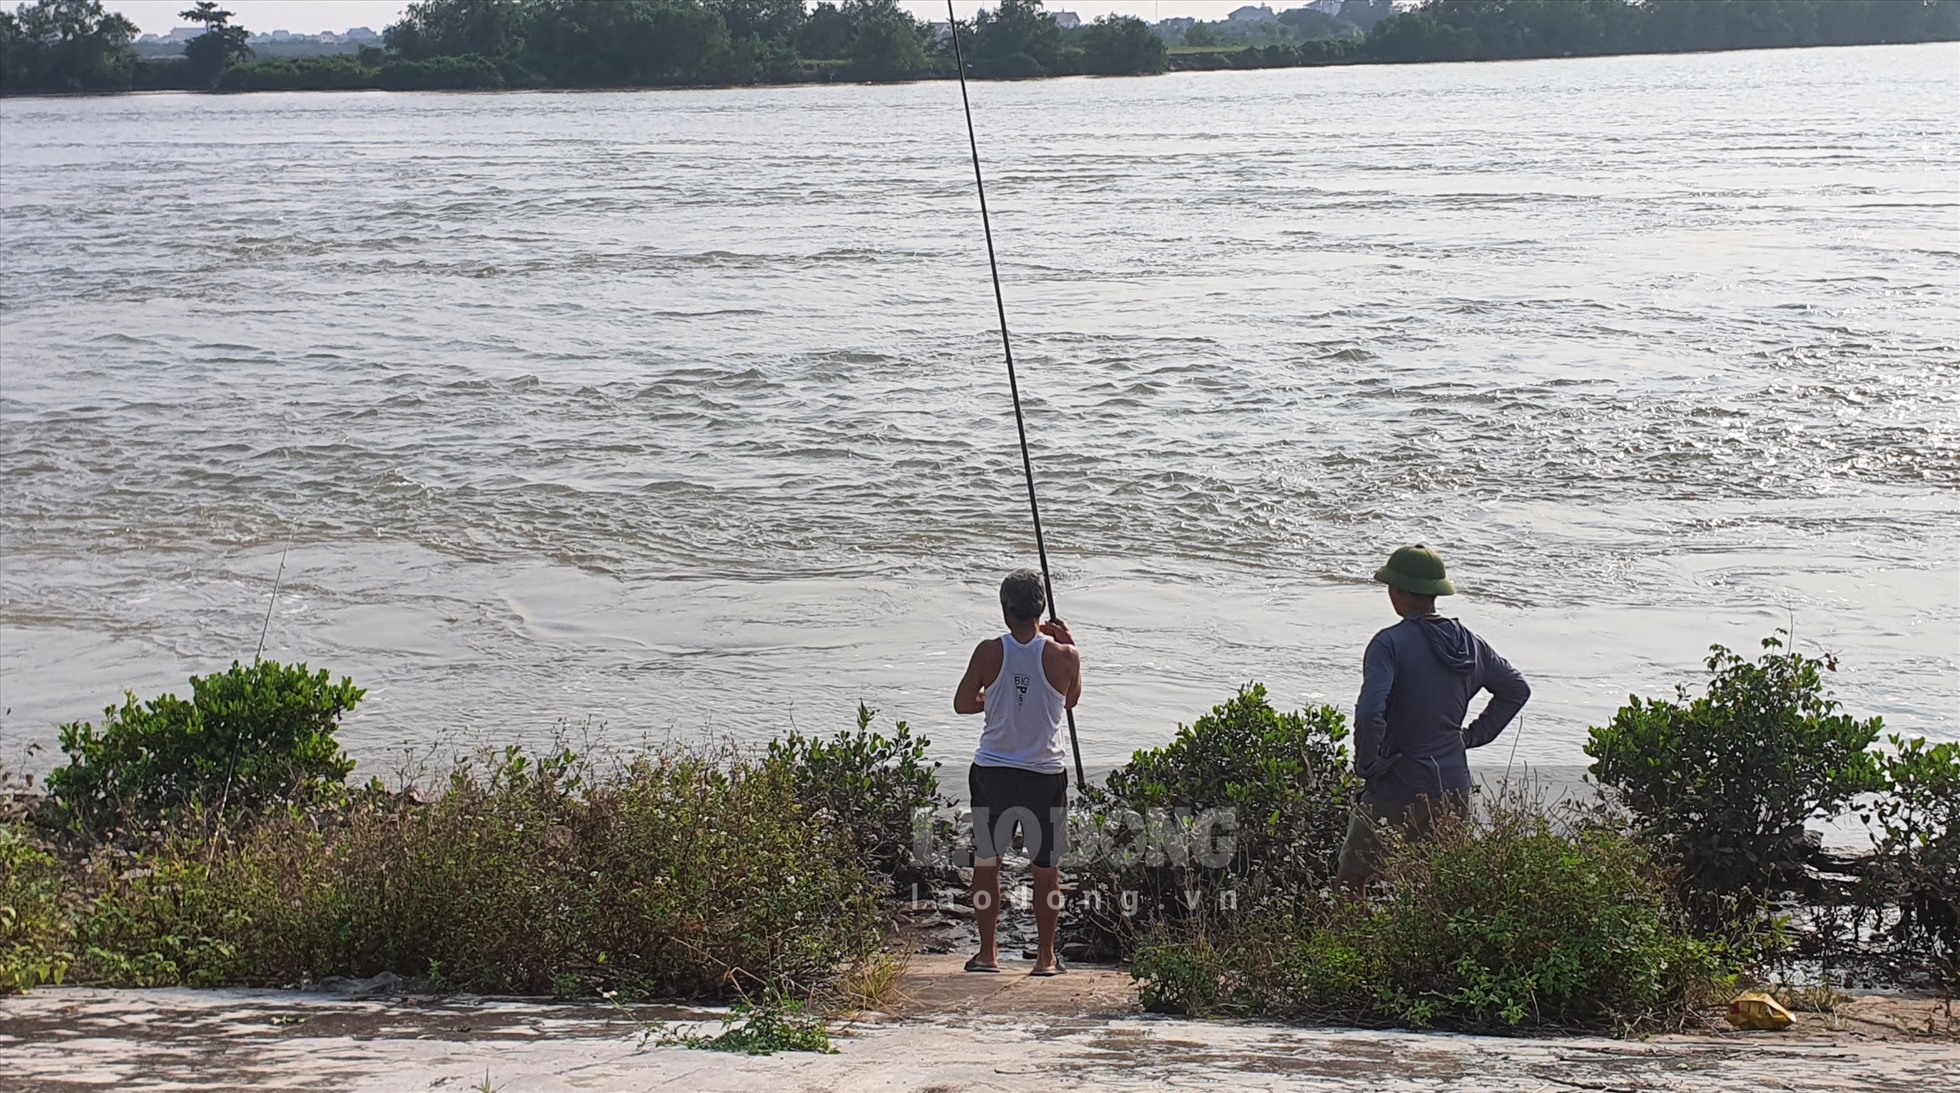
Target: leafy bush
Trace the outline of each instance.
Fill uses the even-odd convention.
[[[1895,752],[1878,760],[1888,789],[1872,806],[1880,834],[1874,876],[1882,890],[1883,902],[1895,905],[1898,911],[1893,936],[1909,948],[1936,941],[1948,982],[1960,986],[1960,744],[1949,742],[1930,745],[1924,740],[1890,737]]]
[[[639,996],[717,997],[757,991],[808,994],[878,947],[883,925],[876,898],[845,834],[809,817],[782,769],[736,756],[679,750],[644,757],[599,777],[569,753],[535,760],[511,749],[483,769],[459,768],[443,793],[426,802],[370,791],[336,816],[272,814],[212,845],[197,831],[178,830],[134,857],[105,855],[93,880],[98,893],[79,926],[84,976],[120,984],[280,984],[332,975],[370,976],[385,971],[429,979],[442,989],[563,994],[607,988]]]
[[[353,709],[365,693],[346,678],[333,684],[325,670],[309,675],[306,666],[257,661],[248,668],[234,662],[226,673],[190,680],[192,698],[188,702],[168,694],[143,704],[130,692],[122,708],[106,707],[101,730],[86,721],[61,726],[59,742],[70,763],[47,776],[47,788],[81,830],[98,835],[190,807],[255,809],[276,801],[304,805],[334,798],[352,767],[334,739],[340,717]]]
[[[898,722],[891,737],[870,730],[875,712],[860,704],[856,730],[840,732],[825,740],[793,732],[769,745],[767,761],[784,773],[814,818],[832,823],[854,843],[868,868],[889,876],[900,889],[914,879],[907,871],[914,834],[914,813],[939,806],[937,764],[926,759],[930,740],[913,735],[907,722]]]
[[[1718,946],[1691,938],[1670,905],[1666,883],[1644,851],[1620,834],[1575,816],[1558,823],[1534,806],[1515,799],[1500,802],[1470,819],[1446,818],[1429,837],[1407,843],[1391,837],[1383,868],[1387,894],[1380,902],[1333,896],[1322,906],[1260,912],[1239,920],[1215,921],[1200,931],[1162,930],[1139,950],[1133,972],[1150,1007],[1187,1012],[1468,1027],[1634,1027],[1674,1024],[1736,969]]]
[[[505,71],[497,61],[473,53],[459,56],[442,56],[419,60],[391,60],[382,65],[375,79],[376,86],[390,91],[432,90],[495,90],[506,86]]]
[[[84,982],[129,987],[210,986],[259,981],[251,974],[250,953],[242,954],[240,942],[254,940],[255,889],[238,885],[238,881],[256,881],[230,859],[206,860],[203,841],[187,831],[170,838],[165,846],[141,856],[110,849],[92,863],[92,873],[85,880],[93,895],[74,923],[78,957],[74,977]]]
[[[148,90],[198,90],[197,74],[185,57],[174,57],[140,60],[133,66],[131,89],[139,91]]]
[[[62,982],[73,959],[67,948],[71,930],[64,903],[65,877],[60,862],[30,841],[26,831],[10,823],[0,824],[0,995],[22,992],[40,984]]]
[[[1183,727],[1164,748],[1140,751],[1083,796],[1081,815],[1073,822],[1071,856],[1082,896],[1076,928],[1104,947],[1127,950],[1144,924],[1161,919],[1179,919],[1222,903],[1245,910],[1271,902],[1290,903],[1330,883],[1356,787],[1343,743],[1348,732],[1344,716],[1330,706],[1285,713],[1273,709],[1262,685],[1248,684],[1229,700]]]
[[[1822,671],[1835,669],[1835,662],[1786,651],[1775,637],[1763,641],[1765,654],[1753,663],[1717,644],[1706,662],[1713,677],[1704,696],[1690,700],[1684,687],[1675,701],[1631,699],[1604,728],[1593,727],[1584,751],[1592,757],[1591,776],[1636,816],[1644,835],[1681,869],[1686,892],[1706,915],[1723,894],[1760,891],[1794,873],[1808,853],[1804,821],[1840,814],[1855,796],[1880,788],[1878,763],[1867,750],[1883,728],[1879,718],[1860,721],[1842,713],[1824,689]]]
[[[378,76],[377,68],[363,64],[353,56],[338,55],[329,57],[277,59],[231,65],[222,72],[218,86],[225,91],[310,90],[348,90],[375,87]]]

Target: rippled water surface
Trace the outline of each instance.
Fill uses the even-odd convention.
[[[955,86],[927,85],[611,94],[142,96],[0,103],[0,473],[0,685],[6,757],[131,688],[150,693],[254,652],[284,545],[292,543],[265,650],[352,674],[372,695],[345,735],[366,760],[407,741],[539,739],[567,720],[610,742],[842,726],[860,700],[926,728],[948,760],[962,758],[977,726],[949,714],[950,691],[972,642],[995,629],[990,585],[1033,553]],[[1946,45],[1477,65],[1335,69],[978,85],[974,98],[1059,593],[1090,657],[1082,726],[1090,765],[1111,763],[1254,677],[1287,702],[1352,702],[1366,637],[1392,619],[1368,574],[1390,547],[1420,539],[1445,550],[1466,594],[1448,603],[1535,681],[1518,756],[1556,767],[1625,696],[1695,682],[1709,642],[1747,646],[1779,626],[1841,655],[1840,693],[1904,731],[1960,737],[1960,192],[1960,50]]]

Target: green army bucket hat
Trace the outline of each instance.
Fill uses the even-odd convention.
[[[1419,544],[1401,548],[1393,552],[1386,565],[1375,573],[1374,580],[1417,595],[1430,596],[1443,596],[1455,594],[1455,588],[1447,578],[1445,564],[1440,554],[1424,545]]]

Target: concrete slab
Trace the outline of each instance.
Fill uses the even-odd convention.
[[[1032,979],[1011,962],[1002,976],[962,975],[957,956],[920,958],[908,971],[893,1015],[842,1024],[837,1055],[736,1056],[647,1043],[645,1024],[716,1028],[719,1010],[473,998],[350,999],[292,992],[50,989],[0,1001],[0,1091],[200,1090],[496,1091],[683,1090],[736,1093],[867,1090],[910,1093],[1025,1092],[1038,1089],[1420,1091],[1534,1091],[1867,1090],[1921,1093],[1960,1088],[1960,1041],[1937,1003],[1878,999],[1852,1005],[1837,1019],[1806,1015],[1791,1033],[1676,1036],[1627,1041],[1595,1037],[1491,1037],[1197,1021],[1140,1014],[1124,971],[1080,966],[1059,979]]]

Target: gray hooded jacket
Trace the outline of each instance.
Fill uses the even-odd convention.
[[[1355,753],[1357,771],[1367,784],[1368,797],[1378,805],[1402,807],[1421,797],[1439,798],[1445,793],[1468,794],[1471,784],[1466,749],[1482,746],[1497,738],[1527,702],[1531,690],[1522,676],[1487,644],[1458,621],[1433,615],[1405,619],[1375,635],[1365,653],[1363,686],[1356,710]],[[1466,729],[1463,721],[1472,697],[1480,690],[1489,690],[1494,697]]]

